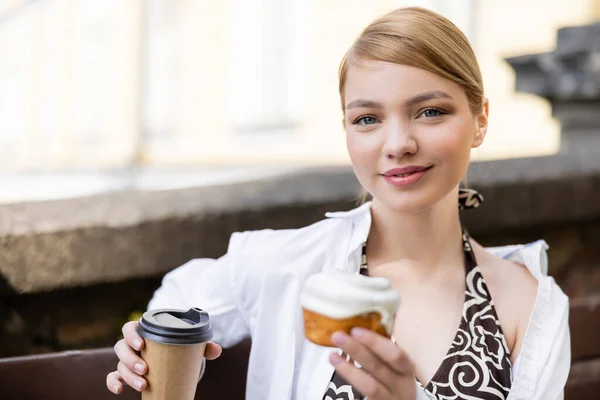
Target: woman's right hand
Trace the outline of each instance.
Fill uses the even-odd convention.
[[[107,375],[106,382],[107,388],[113,393],[118,394],[122,392],[124,383],[141,392],[147,387],[147,383],[143,376],[147,371],[147,365],[137,352],[141,351],[145,344],[143,338],[138,334],[136,329],[138,325],[137,321],[126,322],[122,329],[124,338],[117,342],[114,348],[116,354],[119,359],[117,370],[112,372]],[[217,344],[213,342],[209,342],[206,347],[205,358],[211,360],[218,358],[222,351],[221,347]]]

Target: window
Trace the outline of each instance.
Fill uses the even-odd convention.
[[[33,33],[28,24],[28,19],[31,15],[31,9],[24,9],[17,13],[14,8],[7,10],[0,26],[0,71],[0,152],[3,166],[21,162],[18,156],[26,146],[29,132],[28,125],[28,112],[32,99],[32,76],[34,61],[31,48]]]
[[[142,74],[143,78],[141,98],[142,106],[142,139],[167,138],[174,135],[176,130],[174,118],[178,107],[177,86],[179,82],[176,63],[181,56],[177,40],[177,28],[180,22],[181,2],[177,0],[147,0],[143,12],[144,23],[143,42],[143,59]]]
[[[303,116],[305,96],[304,88],[310,68],[312,11],[314,6],[312,1],[282,0],[231,0],[231,39],[229,69],[229,96],[228,107],[231,123],[236,132],[262,132],[271,130],[281,132],[290,132]]]

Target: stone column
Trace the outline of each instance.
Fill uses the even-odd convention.
[[[516,72],[516,91],[535,94],[551,101],[553,115],[560,121],[562,129],[560,154],[600,153],[600,21],[589,25],[563,28],[558,31],[556,49],[552,52],[519,56],[506,59]]]

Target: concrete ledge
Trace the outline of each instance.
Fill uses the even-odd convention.
[[[360,188],[350,169],[346,167],[328,167],[330,168],[288,170],[275,176],[230,184],[193,187],[170,190],[116,190],[110,193],[60,200],[15,203],[0,205],[0,235],[17,235],[63,231],[67,230],[101,226],[111,228],[118,228],[166,218],[195,216],[199,217],[216,213],[258,209],[296,202],[324,202],[338,199],[342,197],[355,196]]]
[[[26,293],[160,275],[194,257],[204,256],[217,257],[225,252],[230,234],[235,231],[270,227],[279,228],[304,225],[322,218],[328,204],[348,209],[353,204],[335,204],[342,199],[353,199],[360,189],[349,168],[328,168],[285,173],[272,178],[221,186],[214,186],[165,191],[125,191],[82,198],[14,204],[0,206],[0,272],[7,284],[4,291],[13,290],[18,293]],[[293,205],[296,212],[282,211]]]
[[[564,154],[547,157],[504,160],[472,164],[469,173],[469,184],[484,193],[485,201],[484,206],[475,212],[465,213],[464,220],[473,233],[487,232],[531,227],[535,225],[544,225],[570,223],[600,217],[600,154],[591,152],[586,154]]]
[[[359,186],[350,167],[331,167],[300,170],[261,180],[226,185],[163,191],[125,191],[74,199],[4,205],[0,207],[0,274],[6,282],[5,292],[28,293],[137,278],[158,276],[194,257],[218,257],[225,252],[230,234],[235,231],[269,228],[274,229],[300,227],[322,219],[325,211],[354,208]],[[562,155],[551,157],[473,163],[469,173],[469,185],[480,190],[487,199],[482,209],[463,215],[468,229],[474,234],[525,228],[535,225],[560,224],[600,217],[600,157],[591,154],[586,157]]]

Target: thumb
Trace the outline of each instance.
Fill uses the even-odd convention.
[[[213,342],[208,342],[206,348],[204,357],[208,360],[213,360],[217,358],[221,355],[222,351],[222,350],[221,346]]]

